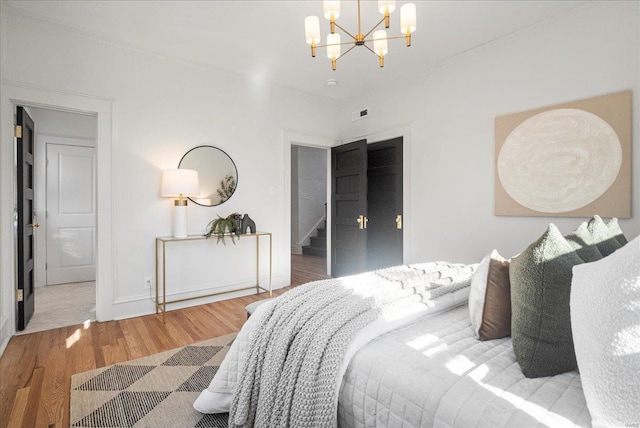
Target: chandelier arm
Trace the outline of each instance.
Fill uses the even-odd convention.
[[[327,44],[318,44],[314,46],[317,48],[321,48],[330,46],[345,45],[352,45],[352,47],[346,51],[341,56],[345,54],[358,45],[354,45],[354,41],[348,41],[346,42]],[[406,39],[405,38],[407,37],[403,35],[404,36],[397,36],[389,37],[382,39],[377,39],[380,40]],[[371,43],[375,40],[371,39],[367,39],[369,40],[364,40],[365,43]],[[366,44],[363,46],[367,47],[367,49],[371,50]]]
[[[367,45],[365,43],[363,46],[365,47],[372,53],[377,57],[380,57],[380,55],[378,54]]]
[[[379,25],[385,21],[385,20],[384,16],[380,21],[371,28],[367,34],[365,34],[365,40],[377,27],[381,26]]]
[[[339,56],[341,57],[338,57],[338,59],[343,57],[344,56],[358,45],[352,44],[354,45]]]
[[[341,26],[336,22],[335,25],[337,27],[354,40],[357,38],[348,31]]]
[[[377,39],[380,40],[389,40],[400,39],[404,39],[407,37],[404,35],[400,36],[387,37],[382,39]],[[375,40],[373,39],[367,39],[369,40],[364,40],[365,43],[372,42]],[[315,45],[318,46],[322,46],[320,45]]]
[[[352,45],[352,48],[357,46],[353,40],[350,40],[350,41],[338,43],[326,44],[315,45],[316,48],[319,48],[331,46],[335,46]]]

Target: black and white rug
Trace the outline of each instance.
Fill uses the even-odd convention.
[[[193,407],[193,403],[202,390],[208,386],[237,334],[233,333],[227,335],[139,359],[73,375],[71,381],[70,422],[73,427],[228,427],[228,414],[206,415],[197,412]]]

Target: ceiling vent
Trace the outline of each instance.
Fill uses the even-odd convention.
[[[352,112],[352,122],[355,121],[363,119],[369,116],[369,109],[367,108],[365,108],[360,110]]]

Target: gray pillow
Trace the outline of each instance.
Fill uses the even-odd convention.
[[[577,368],[572,336],[569,306],[572,274],[572,266],[584,263],[554,224],[550,224],[546,232],[519,255],[512,259],[509,270],[511,287],[512,319],[511,333],[514,352],[517,360],[525,376],[531,378],[556,375]]]
[[[591,234],[596,245],[601,254],[605,257],[622,247],[622,245],[616,238],[614,234],[599,216],[595,215],[588,223],[587,228]]]
[[[569,234],[564,237],[580,257],[580,258],[586,262],[591,262],[599,260],[603,258],[603,255],[601,254],[591,233],[588,229],[587,222],[583,222],[579,227]]]

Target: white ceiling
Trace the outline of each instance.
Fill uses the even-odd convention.
[[[384,69],[379,69],[376,56],[362,47],[357,48],[338,61],[338,70],[333,72],[323,47],[315,58],[311,58],[310,49],[304,39],[304,18],[309,15],[320,15],[323,41],[328,31],[328,21],[322,17],[322,1],[188,1],[184,0],[168,1],[114,1],[80,0],[62,1],[6,0],[6,13],[49,21],[117,43],[234,73],[241,73],[259,82],[265,81],[319,95],[341,99],[380,85],[403,79],[417,79],[439,62],[582,6],[587,1],[416,1],[418,13],[417,28],[410,48],[405,47],[403,40],[390,41]],[[338,23],[355,34],[357,1],[342,1],[342,11]],[[381,18],[374,1],[362,0],[362,28],[365,33]],[[399,35],[399,8],[392,14],[389,35]],[[338,85],[334,87],[326,86],[327,79],[337,79]],[[397,1],[399,6],[408,1]]]

